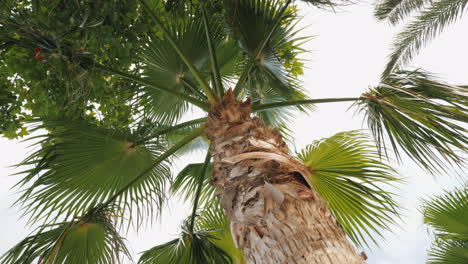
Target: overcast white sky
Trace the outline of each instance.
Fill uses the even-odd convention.
[[[337,14],[322,12],[307,6],[302,8],[304,17],[301,24],[308,27],[303,31],[304,35],[316,36],[305,47],[310,51],[306,56],[309,61],[303,79],[305,87],[313,98],[357,96],[369,87],[377,83],[384,66],[392,38],[397,30],[383,23],[378,23],[372,16],[372,5],[365,3],[345,8],[342,12]],[[367,264],[415,264],[424,263],[426,259],[426,250],[431,243],[419,212],[420,199],[436,193],[441,193],[442,189],[450,189],[457,184],[457,178],[443,175],[436,180],[406,159],[401,166],[395,164],[402,176],[407,178],[407,183],[400,188],[398,200],[405,209],[403,221],[399,226],[394,228],[394,234],[386,234],[387,241],[381,243],[381,248],[364,249],[369,257]],[[466,32],[468,20],[464,19],[449,28],[438,39],[434,41],[416,58],[412,64],[438,74],[445,80],[455,84],[468,84],[467,66],[468,62],[468,36]],[[32,231],[25,226],[25,221],[19,218],[18,208],[10,207],[18,196],[10,189],[16,181],[14,177],[7,176],[18,171],[8,167],[22,160],[30,150],[26,149],[27,144],[0,138],[0,227],[0,255]],[[362,116],[357,115],[351,110],[346,113],[349,103],[321,105],[317,111],[307,116],[299,116],[294,123],[296,149],[300,149],[315,139],[330,136],[338,132],[363,128]],[[182,219],[189,215],[191,208],[174,200],[170,207],[163,215],[163,223],[156,223],[151,227],[137,233],[132,231],[128,236],[128,246],[134,254],[171,239],[178,234],[178,228]],[[205,158],[201,152],[187,160],[180,161],[181,165]]]

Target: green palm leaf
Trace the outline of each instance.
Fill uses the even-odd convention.
[[[146,80],[168,89],[173,89],[205,101],[207,98],[190,69],[174,49],[170,41],[165,37],[152,36],[145,49],[141,51],[141,56],[144,67],[144,75]],[[186,13],[186,18],[172,21],[169,25],[170,33],[180,50],[199,72],[205,81],[213,80],[209,49],[201,13]],[[165,92],[149,87],[144,87],[142,99],[150,116],[159,122],[172,123],[180,118],[188,108],[187,102]],[[213,16],[210,21],[210,32],[211,42],[217,53],[217,60],[221,77],[228,78],[234,74],[240,50],[232,42],[227,40],[221,26],[221,22]]]
[[[208,166],[205,174],[200,173],[203,171],[204,163],[196,163],[192,164],[188,164],[185,168],[181,170],[172,183],[171,188],[171,192],[178,195],[180,197],[185,201],[193,202],[195,200],[195,196],[198,185],[201,180],[202,184],[202,187],[199,198],[199,205],[202,207],[210,207],[217,204],[217,199],[214,194],[215,194],[215,187],[210,184],[210,178],[212,174],[213,166],[212,162]]]
[[[468,241],[448,241],[440,240],[435,242],[429,252],[429,257],[428,264],[455,264],[468,263]]]
[[[229,255],[223,250],[215,244],[213,242],[216,238],[211,234],[217,230],[206,229],[202,229],[191,232],[189,227],[190,223],[190,219],[188,219],[183,223],[181,235],[178,238],[161,245],[152,248],[146,251],[144,251],[138,262],[140,264],[160,264],[174,263],[201,264],[211,263],[228,264],[233,263]]]
[[[30,215],[30,220],[34,222],[44,218],[44,222],[50,217],[55,220],[59,217],[70,218],[97,204],[105,201],[126,186],[147,168],[151,166],[155,159],[167,148],[155,139],[141,140],[148,137],[145,133],[149,131],[142,127],[133,131],[128,131],[101,128],[83,123],[76,123],[50,122],[46,124],[48,128],[54,127],[56,132],[45,135],[43,140],[38,143],[43,147],[32,154],[20,165],[35,167],[22,172],[23,178],[20,183],[23,187],[27,183],[33,184],[25,188],[25,192],[18,202],[23,203],[24,213]],[[142,215],[154,215],[154,209],[159,210],[166,198],[164,194],[166,182],[170,179],[170,171],[167,161],[156,166],[118,197],[116,203],[121,205],[124,210],[137,210],[137,225],[141,222]]]
[[[285,64],[301,63],[300,60],[290,61],[293,57],[297,59],[296,55],[304,50],[300,47],[308,38],[298,37],[300,30],[294,29],[299,19],[292,10],[288,9],[284,13],[282,12],[284,7],[282,1],[272,1],[262,0],[258,1],[250,0],[243,0],[239,1],[231,0],[225,0],[224,5],[226,12],[226,20],[233,38],[237,40],[246,58],[246,63],[243,69],[244,73],[241,76],[239,82],[242,87],[245,84],[247,90],[264,89],[274,89],[278,95],[287,96],[295,93],[295,89],[300,90],[299,82],[296,76],[286,69]],[[235,93],[240,92],[239,87],[236,86]],[[255,63],[251,64],[254,59]]]
[[[375,7],[374,12],[375,17],[380,20],[387,20],[394,25],[401,21],[414,11],[420,10],[428,3],[432,1],[428,0],[381,0],[376,3]]]
[[[436,36],[447,26],[451,24],[461,17],[466,8],[468,1],[466,0],[442,0],[438,1],[434,1],[428,8],[424,9],[420,15],[416,17],[416,19],[405,27],[397,36],[394,42],[392,52],[386,67],[383,73],[384,77],[388,75],[395,70],[401,70],[399,67],[409,62],[419,51],[425,44]]]
[[[424,223],[428,225],[434,229],[436,238],[431,249],[429,251],[429,259],[428,263],[439,264],[455,264],[468,262],[468,186],[464,187],[451,192],[447,192],[443,195],[436,197],[430,201],[426,201],[423,207]]]
[[[177,194],[185,200],[193,202],[197,197],[195,197],[199,183],[202,182],[200,193],[198,197],[198,204],[202,209],[198,210],[198,214],[195,218],[194,226],[196,230],[214,230],[211,233],[211,242],[224,251],[234,260],[234,263],[245,263],[242,251],[236,248],[230,232],[230,223],[224,213],[223,209],[220,208],[218,199],[215,195],[215,187],[210,184],[210,176],[212,175],[213,163],[209,164],[204,174],[200,173],[204,170],[204,163],[188,164],[177,176],[171,187],[172,192]]]
[[[429,201],[427,201],[423,208],[424,216],[424,223],[434,228],[437,236],[441,238],[451,238],[464,240],[468,240],[468,187],[467,187],[450,192],[447,192],[443,195]]]
[[[468,140],[466,136],[466,129],[461,126],[468,121],[468,88],[453,86],[435,80],[430,74],[418,70],[416,71],[404,71],[393,73],[384,79],[380,85],[372,89],[367,94],[363,94],[363,99],[358,103],[366,116],[368,125],[381,149],[385,146],[385,136],[388,137],[397,157],[400,157],[399,150],[400,148],[422,167],[433,173],[444,169],[447,164],[438,155],[442,156],[444,160],[462,166],[463,160],[456,150],[466,152]]]
[[[2,264],[31,263],[55,263],[80,264],[87,263],[91,264],[120,263],[121,254],[130,255],[122,238],[115,229],[112,219],[113,210],[95,210],[93,209],[81,218],[70,222],[61,223],[45,226],[38,229],[37,233],[26,238],[4,254],[0,260]]]
[[[242,264],[246,263],[244,257],[242,250],[237,248],[232,237],[231,230],[231,224],[227,218],[223,210],[217,203],[200,211],[200,215],[196,219],[195,225],[197,229],[201,229],[216,230],[216,231],[212,233],[213,238],[212,241],[214,244],[226,252],[236,264]]]
[[[304,149],[298,156],[310,170],[310,178],[312,186],[326,201],[332,213],[350,238],[358,245],[367,245],[366,236],[376,243],[375,233],[382,238],[381,229],[389,229],[389,225],[395,222],[397,205],[392,197],[392,193],[382,190],[383,186],[392,185],[399,180],[393,176],[395,172],[391,167],[381,162],[377,152],[364,134],[358,131],[337,133],[331,137],[315,141]]]

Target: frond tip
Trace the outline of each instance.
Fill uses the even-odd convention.
[[[430,2],[430,0],[381,0],[376,3],[374,11],[374,15],[377,19],[382,20],[389,20],[387,21],[394,25],[396,24],[405,18],[411,13],[418,10],[422,9],[426,3]]]
[[[166,243],[152,248],[146,251],[144,251],[137,264],[152,264],[183,263],[204,264],[208,263],[231,264],[232,260],[228,254],[214,243],[213,244],[213,239],[217,239],[210,233],[216,232],[216,230],[203,229],[191,232],[189,227],[190,223],[190,218],[183,223],[182,232],[179,238],[170,241]]]
[[[395,216],[398,216],[396,203],[393,198],[391,193],[381,188],[385,186],[391,186],[399,180],[393,176],[395,172],[392,168],[380,161],[377,152],[364,133],[357,131],[337,133],[331,137],[315,141],[299,153],[299,157],[310,170],[310,178],[312,186],[326,201],[332,213],[353,242],[360,246],[370,244],[365,241],[367,235],[376,244],[371,232],[381,236],[380,229],[389,229],[389,225],[395,222]]]
[[[114,224],[109,215],[116,214],[108,209],[93,209],[83,216],[73,221],[44,226],[38,229],[37,233],[26,238],[4,254],[0,260],[1,264],[32,263],[55,263],[59,264],[64,263],[71,264],[94,263],[98,264],[111,263],[120,263],[120,255],[124,254],[129,257],[129,253],[122,238],[115,229]]]
[[[401,70],[401,67],[407,63],[425,46],[427,42],[431,40],[435,37],[447,26],[455,22],[467,8],[468,1],[464,0],[442,0],[440,1],[435,1],[410,23],[397,35],[393,45],[392,52],[383,75],[384,77],[396,70]],[[416,2],[422,0],[407,0]]]
[[[467,152],[468,137],[466,135],[466,129],[461,125],[468,122],[468,89],[464,87],[453,86],[433,80],[433,76],[420,70],[414,71],[400,71],[391,74],[384,79],[381,84],[362,95],[362,99],[357,103],[366,115],[368,125],[378,144],[380,151],[385,148],[385,137],[389,139],[396,156],[400,157],[399,150],[402,150],[422,167],[432,173],[446,170],[446,164],[463,166],[464,159],[455,151]],[[447,162],[443,162],[441,157]]]
[[[464,187],[437,197],[425,203],[423,207],[424,223],[428,225],[434,229],[436,238],[431,249],[429,251],[429,263],[438,264],[449,264],[468,263],[468,186],[465,185]]]

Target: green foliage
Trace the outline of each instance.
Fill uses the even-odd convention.
[[[57,132],[44,135],[42,140],[37,143],[43,145],[40,149],[32,154],[19,165],[33,168],[21,172],[22,178],[19,184],[24,187],[24,192],[19,201],[23,205],[24,213],[30,215],[31,221],[56,221],[59,217],[71,218],[89,208],[105,201],[124,187],[153,164],[156,158],[167,148],[153,138],[143,140],[148,130],[143,126],[134,131],[102,128],[84,123],[74,123],[54,122],[41,127],[55,127]],[[166,183],[170,177],[170,171],[167,162],[163,162],[149,171],[120,196],[116,202],[123,208],[137,214],[137,223],[141,222],[143,216],[153,216],[161,207],[166,198],[164,192]]]
[[[297,35],[301,31],[296,29],[298,18],[294,9],[287,9],[284,14],[281,11],[283,7],[282,1],[269,1],[263,0],[259,1],[249,0],[236,1],[232,0],[225,0],[224,5],[226,12],[225,16],[232,37],[237,40],[243,52],[247,62],[244,67],[243,71],[248,71],[248,78],[246,84],[246,95],[254,94],[262,96],[265,92],[270,94],[273,90],[277,96],[285,97],[290,99],[296,95],[298,90],[301,91],[297,77],[300,73],[300,69],[291,70],[294,65],[300,65],[301,61],[298,55],[304,51],[300,46],[308,39]],[[254,60],[253,68],[251,67],[250,60]],[[279,21],[279,26],[274,27],[277,21]],[[258,53],[263,44],[264,46],[260,53]],[[264,44],[265,39],[269,40]],[[288,65],[289,69],[284,66]]]
[[[466,153],[468,140],[466,136],[466,130],[461,124],[468,122],[468,90],[464,87],[453,86],[437,81],[431,74],[417,70],[415,71],[400,71],[389,75],[379,85],[363,95],[363,99],[357,103],[366,115],[368,125],[374,136],[381,151],[385,148],[385,140],[387,136],[397,157],[401,158],[399,152],[402,150],[422,167],[432,173],[448,169],[450,162],[463,167],[464,160],[457,150]]]
[[[163,87],[185,93],[201,100],[207,100],[206,96],[193,75],[190,70],[174,49],[170,41],[164,37],[152,37],[147,45],[142,52],[142,61],[145,65],[143,69],[145,78],[149,81]],[[185,18],[180,21],[176,20],[168,27],[173,38],[180,49],[198,70],[205,81],[212,80],[212,71],[207,41],[201,19],[201,14],[189,14]],[[188,108],[187,102],[182,99],[166,93],[162,91],[148,87],[143,89],[142,103],[146,105],[148,109],[148,117],[156,121],[166,123],[172,123],[176,121],[185,113]],[[213,44],[216,48],[221,73],[223,78],[231,78],[235,71],[236,64],[235,63],[238,59],[239,49],[231,41],[227,40],[220,26],[220,22],[213,19],[211,26],[212,40]]]
[[[358,131],[337,133],[331,137],[315,141],[300,152],[299,157],[310,170],[310,178],[312,186],[326,201],[332,213],[343,228],[347,235],[358,245],[368,245],[366,238],[377,244],[376,235],[382,238],[381,229],[389,230],[398,215],[396,202],[392,199],[392,193],[384,191],[383,187],[391,186],[399,180],[393,176],[395,172],[391,167],[380,161],[379,156],[371,141],[369,141],[366,135]]]
[[[46,0],[44,1],[23,1],[4,1],[0,13],[0,82],[11,95],[16,97],[16,104],[1,100],[0,108],[15,108],[16,113],[1,117],[7,119],[1,124],[7,128],[2,134],[10,138],[24,135],[24,123],[29,115],[51,119],[64,118],[86,120],[105,126],[114,126],[125,127],[131,123],[138,109],[132,103],[136,96],[138,86],[134,83],[101,71],[95,68],[95,63],[100,63],[119,70],[129,71],[131,65],[139,63],[134,55],[141,45],[140,39],[144,37],[156,26],[138,12],[136,0],[112,1],[80,1]]]
[[[195,224],[197,229],[203,229],[214,230],[216,231],[210,234],[213,236],[212,243],[219,247],[224,251],[230,256],[234,263],[239,264],[246,264],[242,251],[236,247],[231,234],[230,223],[225,214],[223,209],[222,209],[217,205],[213,206],[207,207],[201,210],[199,215],[196,219]]]
[[[80,264],[87,263],[99,264],[109,263],[109,260],[113,260],[113,263],[120,263],[121,254],[130,255],[122,238],[116,230],[112,219],[113,209],[101,210],[97,210],[93,209],[81,218],[72,221],[43,226],[38,229],[36,233],[26,238],[4,254],[0,260],[2,264],[15,263],[44,263],[55,263]]]
[[[429,259],[428,263],[441,264],[451,264],[466,263],[468,260],[468,187],[464,186],[451,192],[446,192],[442,195],[425,202],[423,207],[424,223],[434,229],[435,236],[435,240],[432,247],[429,252]]]
[[[375,6],[374,14],[377,19],[382,20],[386,20],[394,25],[400,22],[413,12],[420,10],[424,7],[424,5],[432,1],[429,0],[378,0]]]
[[[200,206],[207,208],[217,205],[217,201],[214,195],[215,191],[215,187],[210,184],[210,178],[212,174],[213,166],[211,162],[204,174],[201,173],[203,169],[204,165],[203,163],[195,163],[193,164],[189,164],[179,172],[172,183],[171,188],[171,192],[178,195],[180,197],[185,201],[189,201],[192,202],[196,199],[195,196],[198,185],[201,180],[202,184],[202,189],[200,194],[198,198]]]
[[[190,218],[183,223],[182,231],[179,237],[164,244],[152,248],[144,252],[137,263],[142,264],[157,264],[176,263],[199,264],[213,263],[228,264],[233,263],[229,255],[212,241],[216,239],[212,234],[217,230],[206,229],[202,229],[191,232],[189,226]]]
[[[234,88],[234,94],[241,98],[250,97],[259,117],[285,134],[293,129],[288,124],[293,110],[307,111],[310,103],[359,100],[380,150],[385,149],[384,136],[388,136],[397,155],[400,148],[432,172],[443,166],[437,154],[460,166],[463,160],[456,153],[456,149],[466,153],[466,132],[461,125],[467,122],[467,87],[455,87],[431,80],[431,76],[419,71],[390,73],[396,65],[407,60],[444,26],[452,22],[465,7],[464,1],[439,0],[421,16],[422,24],[413,27],[415,32],[403,33],[403,49],[395,51],[394,60],[381,84],[359,98],[332,98],[308,100],[297,77],[303,73],[302,44],[309,39],[299,36],[297,8],[291,0],[231,0],[215,1],[163,0],[83,1],[45,0],[6,1],[0,2],[0,133],[10,138],[27,135],[26,122],[37,119],[45,135],[36,137],[38,149],[22,162],[18,183],[24,192],[18,202],[31,222],[45,222],[36,234],[28,237],[3,256],[4,263],[103,263],[116,262],[121,253],[129,254],[112,223],[125,219],[139,226],[144,219],[157,216],[166,198],[167,184],[170,179],[169,165],[172,157],[197,149],[207,149],[209,142],[203,135],[205,117],[178,124],[181,117],[194,105],[207,112],[227,88]],[[382,188],[395,182],[394,171],[379,159],[380,155],[360,132],[352,131],[315,141],[299,155],[310,169],[313,186],[326,200],[332,212],[351,239],[359,245],[369,244],[365,239],[386,229],[393,222],[397,207],[390,193]],[[216,200],[214,187],[208,183],[213,169],[208,153],[204,164],[188,164],[175,178],[169,191],[193,203],[193,214],[183,223],[181,237],[144,252],[138,263],[245,263],[241,251],[236,249],[230,233],[229,222]],[[383,2],[377,15],[396,22],[422,5],[423,0]],[[307,0],[319,8],[333,8],[350,2],[346,0]]]
[[[424,47],[426,43],[438,35],[444,28],[453,23],[460,18],[462,14],[466,9],[468,1],[466,0],[441,0],[437,1],[434,1],[430,6],[426,8],[396,36],[388,63],[383,73],[384,77],[388,75],[393,71],[397,70],[401,70],[401,66],[407,63],[418,53],[420,49]]]

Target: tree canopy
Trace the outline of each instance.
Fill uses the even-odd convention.
[[[146,1],[142,0],[102,1],[25,0],[1,2],[0,14],[0,133],[7,138],[25,137],[36,141],[37,149],[17,165],[24,169],[17,174],[21,196],[17,203],[30,223],[41,225],[36,231],[7,252],[1,259],[2,263],[28,263],[37,260],[41,263],[101,263],[118,262],[129,252],[121,234],[128,225],[136,228],[159,217],[161,210],[171,196],[178,196],[193,204],[178,238],[149,249],[142,254],[138,263],[243,263],[243,256],[232,237],[232,226],[220,206],[211,176],[215,168],[211,158],[210,143],[205,134],[206,118],[224,98],[236,98],[251,106],[252,113],[287,139],[293,128],[287,124],[297,111],[309,112],[315,104],[331,102],[354,102],[354,108],[364,113],[371,136],[362,131],[349,131],[314,141],[293,158],[307,167],[305,183],[317,191],[349,238],[359,247],[374,243],[399,217],[399,206],[394,199],[393,187],[400,182],[400,176],[388,163],[388,157],[400,158],[404,153],[430,174],[444,173],[455,167],[464,167],[468,143],[465,126],[468,120],[468,87],[448,84],[422,69],[410,70],[403,67],[428,37],[456,18],[466,1],[439,1],[419,18],[430,24],[419,31],[426,36],[412,36],[396,43],[395,50],[379,84],[352,98],[310,98],[300,80],[304,65],[302,44],[310,38],[301,34],[297,5],[291,0]],[[410,4],[404,1],[382,1],[376,8],[376,17],[396,23],[414,10],[421,9],[425,1]],[[173,178],[173,159],[195,149],[204,151],[206,157],[203,163],[188,164]],[[350,1],[309,0],[303,1],[321,9],[334,9]],[[181,122],[187,111],[199,108],[206,117]],[[426,222],[437,226],[430,216],[438,213],[435,203],[426,208]],[[443,20],[429,20],[442,13]],[[40,136],[26,137],[36,131]]]

